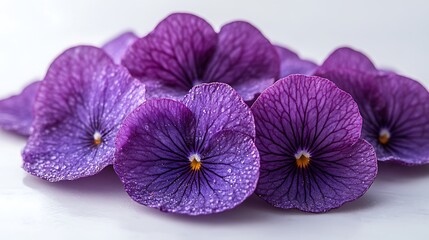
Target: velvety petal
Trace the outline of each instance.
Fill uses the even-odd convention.
[[[111,59],[101,49],[87,46],[79,46],[66,51],[53,62],[40,86],[34,106],[35,119],[33,125],[33,132],[23,152],[24,164],[24,169],[32,174],[50,181],[71,180],[95,174],[108,165],[113,163],[115,147],[114,140],[120,124],[127,114],[144,101],[144,86],[138,81],[132,78],[125,68],[113,64]]]
[[[186,95],[189,91],[189,90],[179,87],[170,85],[166,85],[159,81],[153,80],[147,80],[143,82],[146,87],[146,98],[149,99],[155,99],[166,98],[176,100],[181,100],[185,94]]]
[[[303,75],[290,75],[290,76],[278,81],[261,95],[252,106],[252,111],[255,117],[257,136],[266,140],[260,141],[258,147],[260,151],[276,152],[280,153],[285,145],[289,151],[293,155],[300,149],[306,149],[311,152],[328,152],[334,149],[340,149],[356,142],[360,137],[362,122],[358,107],[349,94],[339,89],[331,82],[326,79],[318,77],[307,77]],[[271,144],[271,142],[284,144],[280,146]]]
[[[223,83],[212,83],[208,84],[202,84],[195,87],[184,97],[183,102],[195,115],[197,122],[196,121],[197,135],[201,137],[196,139],[197,145],[201,147],[205,143],[215,134],[222,130],[232,130],[246,134],[254,138],[255,134],[255,129],[253,116],[249,108],[235,90],[228,85]]]
[[[118,134],[116,160],[114,166],[123,183],[128,194],[136,201],[144,205],[166,211],[193,215],[206,214],[223,211],[231,208],[240,203],[253,192],[258,177],[259,159],[257,151],[251,138],[246,135],[234,132],[224,131],[215,135],[209,140],[210,144],[201,153],[201,168],[197,171],[191,170],[189,157],[195,153],[193,146],[195,118],[192,112],[183,104],[176,101],[164,99],[149,100],[127,117]]]
[[[292,74],[297,74],[312,75],[318,66],[313,62],[308,60],[304,60],[300,58],[297,54],[286,48],[278,46],[275,46],[278,54],[280,58],[280,77],[285,77]]]
[[[365,139],[373,145],[376,150],[379,161],[391,161],[409,165],[417,165],[429,163],[429,93],[421,84],[411,79],[391,73],[382,75],[378,74],[370,74],[353,71],[340,71],[336,71],[326,72],[323,76],[328,78],[338,85],[337,86],[350,93],[358,104],[363,118],[363,127],[362,132]],[[387,144],[382,144],[379,139],[380,134],[383,129],[390,133],[390,138]]]
[[[28,85],[24,89],[20,94],[1,100],[0,101],[0,128],[23,136],[29,136],[31,131],[31,126],[33,119],[33,105],[40,82],[41,81],[35,81]]]
[[[362,53],[350,48],[346,47],[336,49],[333,53],[332,52],[329,56],[321,66],[318,71],[335,70],[340,69],[344,69],[357,70],[366,72],[377,71],[377,70],[369,58]]]
[[[224,82],[232,85],[236,84],[245,83],[250,80],[258,80],[263,81],[267,79],[277,79],[279,72],[279,68],[280,64],[278,56],[274,46],[263,36],[261,32],[249,23],[237,21],[227,24],[223,26],[219,33],[219,42],[215,53],[204,76],[203,80],[207,82]],[[253,93],[256,94],[261,91]]]
[[[204,20],[194,15],[181,13],[177,13],[169,16],[158,24],[158,26],[147,36],[137,40],[128,50],[123,59],[122,64],[127,67],[132,75],[144,81],[145,79],[161,81],[164,85],[168,85],[172,87],[181,88],[186,91],[192,88],[194,81],[198,81],[202,79],[202,75],[215,49],[217,41],[217,34],[209,24]]]
[[[275,79],[250,79],[245,82],[238,82],[231,85],[243,99],[245,101],[248,103],[252,103],[254,102],[261,92],[270,86],[274,83]],[[251,104],[247,105],[251,106]]]
[[[135,42],[138,38],[133,32],[125,32],[116,37],[103,45],[102,48],[114,61],[116,64],[120,64],[123,56],[130,45]]]
[[[316,212],[324,212],[331,209],[339,207],[346,202],[352,201],[362,196],[373,182],[377,173],[377,163],[374,150],[370,144],[364,140],[358,140],[358,143],[341,150],[337,150],[312,158],[310,166],[306,170],[298,169],[294,169],[295,159],[281,159],[278,155],[261,154],[261,174],[256,193],[274,206],[282,208],[297,208],[303,211]]]
[[[287,59],[297,59],[299,58],[298,54],[294,52],[289,49],[278,45],[274,45],[275,48],[278,55],[280,59],[280,61],[283,61]]]
[[[357,105],[350,95],[336,87],[333,83],[326,79],[301,75],[292,75],[279,81],[263,92],[253,105],[252,110],[254,114],[256,127],[256,144],[261,156],[261,175],[257,189],[257,193],[274,206],[285,208],[298,208],[302,210],[316,212],[325,211],[339,206],[362,195],[373,181],[367,180],[367,176],[360,173],[366,169],[360,169],[359,165],[365,168],[370,165],[372,169],[376,169],[376,161],[372,147],[366,143],[362,145],[363,150],[354,155],[352,146],[359,142],[362,122]],[[327,183],[325,172],[334,173],[330,170],[338,167],[354,179],[339,174],[337,180],[328,179],[332,182]],[[344,183],[353,184],[361,184],[352,187],[341,195],[333,197],[331,188],[339,189],[344,188]],[[376,174],[373,170],[367,174]],[[302,161],[303,153],[306,157]],[[342,159],[346,156],[351,159]],[[338,164],[340,160],[344,165]],[[344,177],[339,181],[340,176]]]

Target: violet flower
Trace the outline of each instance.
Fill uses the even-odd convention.
[[[314,212],[324,212],[342,205],[346,202],[352,201],[363,195],[373,182],[377,172],[377,163],[374,150],[370,144],[360,138],[362,120],[357,106],[350,95],[336,87],[331,81],[318,77],[309,77],[302,75],[291,75],[280,80],[263,92],[253,105],[251,110],[254,114],[256,127],[256,144],[260,153],[261,161],[260,178],[255,192],[273,206],[281,208],[297,208],[303,211]]]
[[[36,81],[31,83],[19,94],[0,101],[0,128],[23,136],[29,136],[31,132],[31,125],[33,121],[33,104],[40,81]],[[115,63],[120,64],[121,59],[129,45],[133,43],[138,38],[133,32],[126,32],[121,34],[103,45],[103,50],[113,59]]]
[[[191,89],[181,102],[168,99],[153,99],[144,103],[126,118],[117,136],[116,145],[117,149],[114,167],[125,187],[126,192],[130,195],[132,199],[144,205],[165,211],[193,215],[208,214],[223,211],[232,208],[240,203],[253,193],[256,186],[259,173],[259,155],[253,140],[255,133],[255,127],[252,114],[239,95],[227,84],[219,83],[210,83],[197,86]]]
[[[391,72],[376,69],[370,60],[363,54],[348,48],[341,48],[332,53],[322,66],[317,70],[316,75],[328,78],[340,88],[351,94],[354,99],[358,104],[363,120],[362,136],[374,146],[379,161],[388,161],[395,162],[405,165],[417,165],[429,163],[429,92],[418,82]]]
[[[280,78],[282,78],[292,74],[297,74],[312,75],[318,66],[314,62],[307,60],[302,59],[294,52],[284,47],[279,46],[275,46],[278,54],[280,58]]]
[[[144,101],[144,85],[131,77],[126,69],[113,63],[112,59],[101,49],[88,46],[80,46],[67,50],[54,60],[39,88],[34,106],[34,114],[33,131],[23,152],[24,169],[31,174],[50,181],[71,180],[95,174],[114,161],[115,146],[114,141],[122,119]]]
[[[245,101],[250,101],[259,93],[274,82],[279,73],[279,58],[273,45],[264,37],[260,31],[247,22],[237,21],[224,25],[218,34],[205,20],[191,14],[177,13],[169,16],[160,22],[151,33],[135,42],[126,53],[121,64],[127,67],[132,75],[145,83],[150,98],[165,97],[179,99],[184,95],[194,86],[201,83],[216,82],[221,82],[229,84],[242,96]]]

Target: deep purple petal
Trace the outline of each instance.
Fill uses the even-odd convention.
[[[169,16],[158,24],[158,26],[147,36],[137,40],[128,50],[123,59],[122,64],[127,67],[132,75],[144,81],[145,79],[161,81],[165,85],[169,85],[187,91],[192,88],[193,82],[201,80],[203,72],[207,65],[215,49],[217,41],[217,34],[209,24],[201,18],[190,14],[178,13]]]
[[[362,53],[350,48],[346,47],[336,49],[333,53],[332,52],[329,56],[325,61],[320,67],[318,71],[322,71],[342,69],[357,70],[366,72],[377,71],[374,65],[369,58]]]
[[[121,60],[129,46],[135,42],[138,38],[133,32],[125,32],[116,37],[103,45],[102,48],[114,61],[116,64],[120,64]]]
[[[29,136],[31,131],[31,126],[33,119],[33,105],[40,82],[41,81],[35,81],[28,85],[24,89],[20,94],[10,97],[6,99],[0,100],[0,128],[23,136]]]
[[[359,141],[362,123],[357,104],[353,100],[350,95],[336,87],[331,81],[318,77],[309,77],[302,75],[292,75],[279,81],[263,92],[253,105],[252,110],[254,114],[256,127],[256,144],[261,156],[261,174],[257,190],[259,195],[275,206],[285,208],[298,208],[305,211],[317,212],[324,211],[337,207],[362,195],[371,184],[373,179],[368,180],[366,175],[360,173],[368,169],[371,176],[375,175],[376,167],[376,161],[373,148],[366,143],[362,145],[361,153],[357,154],[352,146]],[[339,175],[337,180],[326,180],[326,172],[335,175],[331,171],[334,167],[354,178]],[[343,189],[345,184],[359,184],[332,199],[332,189]],[[307,155],[307,160],[298,160],[303,153]]]
[[[297,74],[312,75],[318,66],[313,62],[308,60],[304,60],[300,58],[297,54],[286,48],[278,46],[275,46],[278,54],[280,58],[280,77],[282,78],[292,74]]]
[[[363,118],[363,127],[362,132],[365,139],[373,145],[376,150],[379,161],[391,161],[408,165],[417,165],[429,163],[429,93],[421,84],[411,79],[390,73],[382,75],[365,73],[353,71],[337,71],[329,71],[322,75],[333,81],[340,88],[350,93],[358,104]],[[390,133],[390,138],[387,144],[381,143],[379,138],[384,128]]]
[[[276,80],[279,74],[279,58],[273,45],[265,38],[261,32],[248,22],[234,22],[224,25],[219,33],[219,42],[215,53],[205,73],[203,80],[206,82],[223,82],[231,85],[247,83],[250,79],[255,81]],[[252,94],[254,95],[261,92],[264,89],[258,89]]]
[[[138,81],[132,78],[125,68],[113,64],[111,59],[101,49],[87,46],[79,46],[66,51],[53,62],[40,86],[34,105],[35,118],[33,125],[33,132],[23,152],[24,164],[24,169],[32,174],[50,181],[71,180],[95,174],[108,165],[113,163],[115,150],[114,139],[123,118],[136,107],[144,101],[144,86]]]
[[[325,151],[329,151],[351,145],[357,141],[360,137],[362,122],[357,105],[347,93],[338,89],[335,85],[326,79],[318,77],[307,77],[303,75],[291,75],[277,82],[260,96],[252,106],[252,110],[255,116],[256,127],[262,133],[270,135],[269,139],[276,143],[283,143],[287,145],[289,149],[296,151],[300,148],[304,148],[314,152]],[[279,147],[276,151],[281,151]]]
[[[197,122],[197,135],[201,137],[196,140],[198,144],[203,144],[215,134],[222,130],[232,130],[246,134],[254,138],[255,134],[255,129],[253,116],[249,108],[235,90],[228,85],[223,83],[212,83],[208,84],[202,84],[195,87],[184,97],[183,102],[195,115]]]
[[[250,137],[237,132],[223,131],[215,135],[209,141],[208,147],[200,152],[202,168],[196,171],[191,169],[189,157],[196,152],[193,145],[195,136],[194,128],[196,121],[192,112],[183,104],[174,100],[160,99],[147,101],[126,118],[118,134],[116,159],[114,167],[124,185],[127,192],[134,200],[144,205],[165,211],[195,215],[206,214],[223,211],[232,208],[241,202],[254,191],[258,177],[259,157],[255,145]]]
[[[303,211],[314,212],[325,212],[331,209],[337,208],[347,202],[352,201],[362,196],[373,182],[377,173],[377,163],[374,150],[370,144],[364,140],[358,140],[357,143],[344,149],[331,152],[312,159],[312,165],[305,171],[299,170],[291,175],[291,162],[275,160],[279,156],[267,154],[261,154],[261,175],[256,192],[260,196],[274,206],[281,208],[297,208]]]

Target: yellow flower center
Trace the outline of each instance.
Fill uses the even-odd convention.
[[[379,134],[379,139],[378,137],[379,142],[383,145],[386,145],[389,141],[391,136],[390,132],[386,129],[382,129]]]
[[[93,141],[94,145],[98,146],[99,145],[102,143],[102,137],[100,133],[101,132],[96,131],[93,136],[94,141],[93,139]]]
[[[310,163],[310,154],[308,152],[304,151],[301,151],[296,154],[295,155],[296,160],[296,164],[298,168],[307,168]]]
[[[200,169],[202,165],[200,156],[197,154],[192,154],[189,158],[191,170],[193,171],[197,171],[200,170]]]

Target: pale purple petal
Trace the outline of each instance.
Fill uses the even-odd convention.
[[[102,48],[113,60],[116,64],[120,64],[122,59],[122,58],[130,45],[134,43],[138,38],[133,32],[125,32],[116,37],[103,45]]]
[[[41,81],[35,81],[28,85],[24,89],[20,94],[1,100],[0,101],[0,128],[23,136],[29,136],[31,132],[31,127],[33,119],[33,105],[40,82]]]
[[[279,46],[275,46],[278,54],[280,58],[280,77],[282,78],[292,74],[297,74],[312,75],[318,66],[314,62],[307,60],[301,59],[297,54],[286,48]]]

